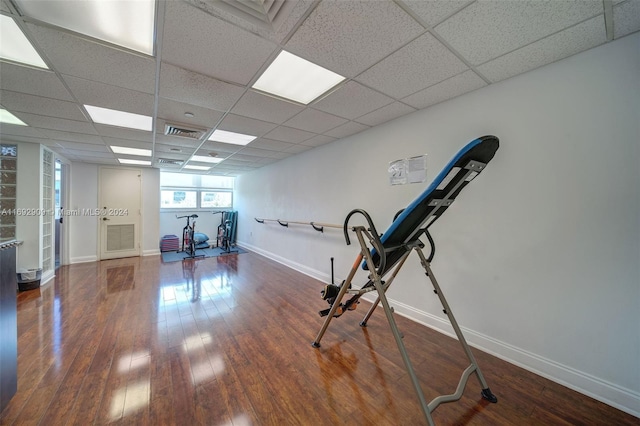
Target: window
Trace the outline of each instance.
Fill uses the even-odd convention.
[[[197,191],[176,190],[166,189],[161,189],[161,208],[197,208]]]
[[[200,201],[201,208],[233,208],[232,201],[233,197],[231,192],[227,191],[201,191],[201,203]]]
[[[233,209],[233,192],[234,178],[230,177],[203,175],[161,172],[160,176],[161,194],[160,209]]]

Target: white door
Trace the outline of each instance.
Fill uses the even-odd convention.
[[[141,182],[141,171],[134,169],[100,167],[100,183],[99,208],[96,213],[99,214],[100,230],[100,259],[107,259],[140,256]]]

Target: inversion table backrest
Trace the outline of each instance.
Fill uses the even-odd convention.
[[[393,222],[380,239],[385,249],[386,256],[385,269],[381,271],[383,275],[396,264],[406,251],[410,249],[406,246],[420,237],[425,229],[432,225],[447,209],[466,185],[482,171],[486,165],[494,156],[499,146],[499,138],[489,135],[471,141],[456,154],[421,195],[416,198]],[[376,265],[379,258],[378,252],[373,252],[373,260]]]

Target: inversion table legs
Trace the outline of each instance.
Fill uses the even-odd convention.
[[[456,401],[461,398],[470,375],[475,373],[482,388],[481,396],[494,404],[498,400],[492,393],[484,378],[472,352],[448,304],[424,254],[419,244],[414,244],[401,259],[393,270],[388,282],[383,284],[382,278],[374,268],[370,268],[370,279],[378,295],[377,300],[368,311],[360,325],[365,327],[368,320],[379,303],[382,304],[388,322],[415,391],[417,395],[424,415],[429,425],[434,425],[431,414],[440,404]],[[470,363],[469,367],[463,371],[457,387],[455,393],[436,397],[427,404],[416,374],[403,342],[402,337],[393,316],[393,310],[386,297],[386,291],[409,255],[414,249],[418,254],[425,272],[432,284],[435,292],[438,296],[446,314]],[[368,232],[362,227],[354,228],[363,251],[358,256],[347,279],[342,285],[320,331],[312,345],[320,348],[320,341],[339,306],[344,295],[348,292],[362,292],[361,294],[369,290],[349,290],[350,285],[363,259],[370,265],[374,265],[371,254],[363,235]]]

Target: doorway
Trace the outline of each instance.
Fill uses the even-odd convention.
[[[96,212],[99,220],[100,234],[100,260],[140,256],[141,187],[141,170],[124,168],[101,167],[99,185],[99,208]]]
[[[64,163],[57,157],[54,164],[54,207],[55,213],[54,236],[54,261],[55,269],[62,265],[68,264],[68,246],[67,248],[68,234],[65,219],[64,210],[68,203],[69,171],[69,164]]]

